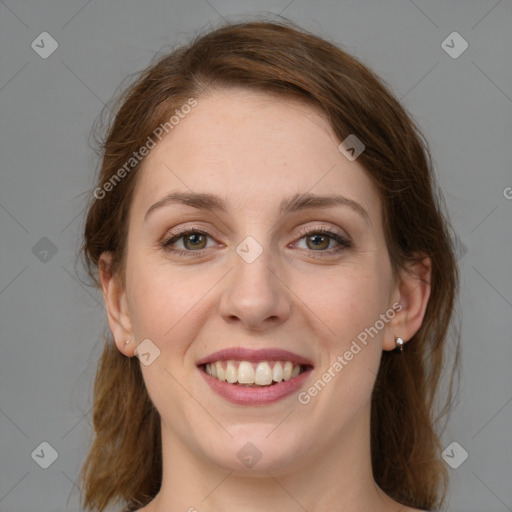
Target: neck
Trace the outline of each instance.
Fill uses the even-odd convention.
[[[235,511],[240,512],[254,512],[266,509],[315,512],[336,511],[353,512],[360,510],[387,510],[392,502],[378,487],[374,481],[371,466],[370,441],[370,409],[369,404],[354,421],[340,434],[338,442],[308,457],[302,464],[260,472],[256,476],[244,475],[222,468],[192,452],[162,424],[163,471],[162,487],[156,498],[145,508],[143,512],[167,512],[172,509],[193,512]]]

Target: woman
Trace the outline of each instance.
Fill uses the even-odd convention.
[[[83,251],[91,274],[103,291],[110,331],[96,376],[94,414],[95,439],[83,468],[84,506],[95,511],[122,500],[130,511],[217,510],[398,511],[433,510],[442,506],[447,480],[436,427],[436,392],[444,364],[444,347],[459,282],[447,224],[435,186],[427,146],[410,117],[371,71],[335,46],[290,24],[255,22],[222,27],[169,54],[147,69],[124,95],[105,140],[101,172],[87,216]]]

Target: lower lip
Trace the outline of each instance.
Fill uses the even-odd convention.
[[[298,391],[312,372],[310,368],[301,374],[289,380],[268,386],[258,387],[247,387],[226,382],[218,379],[209,375],[199,368],[200,372],[213,391],[225,399],[233,403],[240,405],[262,405],[274,403]]]

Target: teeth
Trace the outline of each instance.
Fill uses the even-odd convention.
[[[281,382],[283,379],[283,368],[281,362],[276,362],[273,369],[273,381],[277,382]]]
[[[241,361],[239,365],[238,370],[237,379],[240,384],[251,384],[255,382],[255,372],[253,368],[251,363],[245,361]]]
[[[234,383],[237,382],[237,371],[233,363],[233,361],[227,361],[227,366],[225,372],[225,377],[226,381],[230,383]]]
[[[220,380],[233,384],[237,383],[242,385],[255,387],[258,386],[270,386],[273,382],[278,383],[283,381],[287,381],[299,375],[302,368],[300,364],[294,364],[290,361],[262,361],[258,363],[254,363],[247,361],[239,361],[230,360],[226,361],[218,361],[205,364],[205,370],[207,374]]]
[[[260,385],[270,385],[272,382],[272,371],[268,362],[260,362],[256,368],[255,377],[254,383]],[[300,371],[300,367],[299,368]]]
[[[225,370],[224,370],[220,361],[219,361],[214,364],[216,370],[218,380],[225,381]]]
[[[291,362],[287,361],[284,366],[283,370],[284,378],[285,381],[289,380],[291,378],[293,369],[293,365]]]

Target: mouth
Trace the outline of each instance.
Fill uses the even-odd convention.
[[[251,361],[223,360],[219,360],[201,365],[201,369],[207,374],[219,381],[246,387],[268,387],[296,377],[307,371],[309,365],[298,364],[291,361],[260,361],[256,363]]]
[[[260,405],[272,403],[282,399],[300,389],[313,370],[313,365],[308,359],[293,353],[278,349],[268,349],[252,350],[241,348],[235,348],[218,351],[200,360],[196,364],[203,377],[212,390],[223,398],[233,403],[241,405]]]

